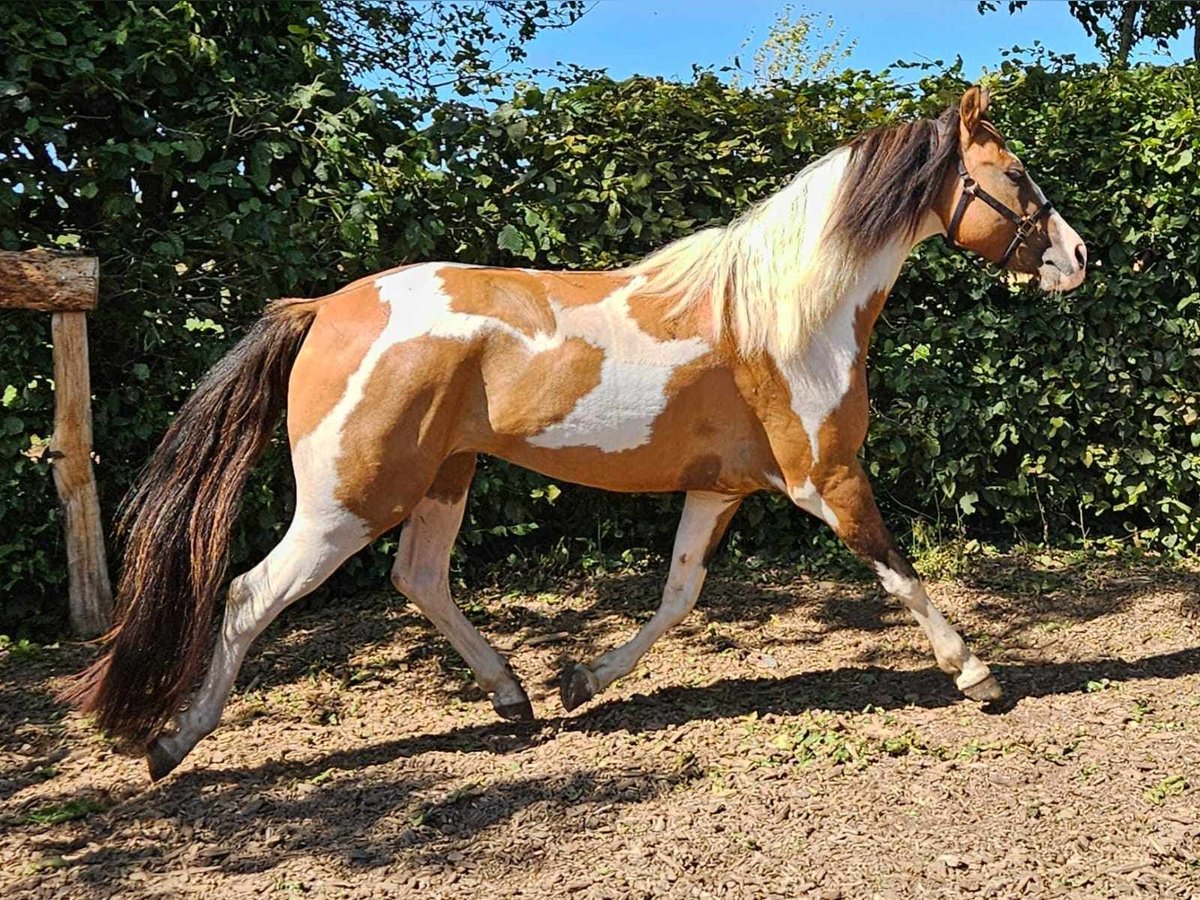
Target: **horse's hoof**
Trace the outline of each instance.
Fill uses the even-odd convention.
[[[162,742],[156,739],[148,748],[146,754],[146,759],[151,781],[156,782],[164,777],[177,767],[182,760],[176,758],[163,746]]]
[[[595,677],[586,667],[577,664],[563,673],[560,691],[562,705],[567,712],[572,711],[591,699],[596,694]]]
[[[970,699],[982,703],[986,703],[998,700],[1003,696],[1003,692],[995,676],[990,674],[982,680],[972,685],[960,688],[963,694]]]
[[[527,697],[511,703],[502,703],[493,699],[493,706],[497,714],[506,720],[518,722],[531,722],[535,718],[532,706]]]

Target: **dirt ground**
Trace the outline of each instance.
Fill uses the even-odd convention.
[[[567,660],[586,659],[626,636],[656,605],[661,574],[604,575],[565,584],[553,593],[477,591],[459,598],[496,644],[509,652],[543,719],[528,727],[499,723],[458,659],[408,604],[384,596],[328,600],[289,612],[256,646],[222,726],[168,780],[151,787],[141,762],[120,755],[50,698],[58,679],[82,665],[93,651],[77,645],[9,653],[0,662],[0,897],[300,896],[325,897],[841,897],[1200,897],[1200,571],[1062,562],[1028,556],[976,562],[969,577],[931,586],[936,600],[998,674],[1011,702],[991,712],[961,699],[933,663],[919,629],[875,587],[729,569],[711,578],[697,614],[659,643],[637,672],[570,717],[561,715],[556,679]]]

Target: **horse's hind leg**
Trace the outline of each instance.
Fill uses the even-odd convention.
[[[573,710],[619,678],[629,673],[656,640],[690,613],[696,602],[704,581],[710,556],[741,502],[740,497],[704,492],[688,492],[677,532],[668,577],[659,608],[651,619],[626,643],[602,655],[586,666],[578,664],[562,673],[561,698],[566,711]]]
[[[404,528],[391,577],[396,588],[413,602],[448,640],[471,668],[480,687],[490,695],[496,712],[506,719],[528,721],[534,717],[527,695],[506,661],[467,619],[453,601],[449,589],[449,566],[451,551],[462,522],[470,483],[475,467],[474,454],[458,454],[444,463],[427,495],[416,505]]]
[[[281,541],[261,563],[231,583],[222,624],[205,680],[186,709],[177,715],[175,733],[162,735],[153,742],[147,752],[151,778],[157,780],[177,766],[193,747],[216,727],[245,655],[253,641],[287,606],[318,588],[348,557],[366,545],[370,536],[361,519],[348,515],[329,527],[318,527],[314,520],[298,514]]]

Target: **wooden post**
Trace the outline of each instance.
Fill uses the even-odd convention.
[[[98,294],[98,260],[93,257],[70,256],[44,251],[32,251],[22,252],[0,251],[0,309],[27,309],[51,312],[86,311],[96,308]]]
[[[68,563],[70,620],[73,633],[79,637],[93,637],[105,631],[111,620],[112,594],[107,568],[101,516],[91,456],[92,442],[89,360],[85,311],[95,307],[98,294],[98,259],[61,255],[40,251],[20,253],[0,251],[0,308],[17,308],[50,311],[55,381],[55,415],[51,451],[55,483],[64,511]]]

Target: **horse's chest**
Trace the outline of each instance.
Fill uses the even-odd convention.
[[[782,364],[767,359],[747,368],[740,378],[742,390],[762,425],[773,455],[787,481],[803,481],[817,463],[838,461],[855,456],[865,436],[867,398],[862,354],[852,324],[847,329],[833,322],[810,342],[800,357]]]

